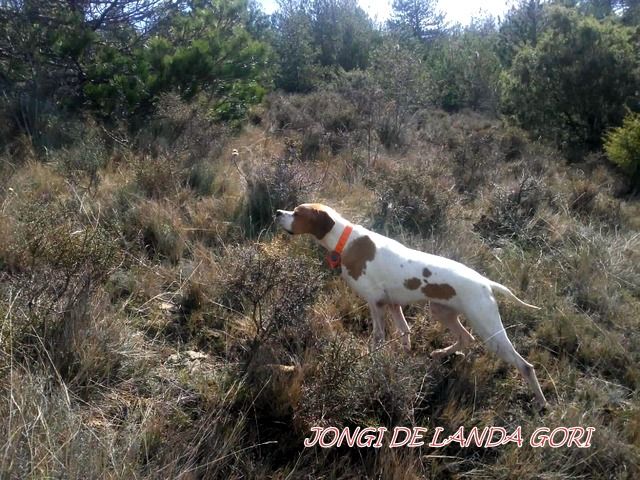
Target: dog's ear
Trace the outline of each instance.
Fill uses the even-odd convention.
[[[327,211],[317,206],[301,205],[295,209],[294,218],[292,225],[292,232],[295,234],[312,234],[319,240],[325,237],[331,230],[335,224],[335,222]]]
[[[335,221],[331,217],[327,211],[323,210],[315,210],[314,217],[313,226],[313,230],[309,233],[311,233],[319,240],[325,237],[331,230],[335,224]]]

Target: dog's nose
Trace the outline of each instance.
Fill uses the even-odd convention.
[[[277,210],[275,214],[276,219],[277,218],[283,215],[283,211],[281,210]]]

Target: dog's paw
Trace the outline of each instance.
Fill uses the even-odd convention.
[[[549,411],[550,409],[550,404],[546,401],[542,402],[535,400],[534,403],[535,408],[536,408],[538,413],[543,414]]]
[[[446,349],[439,349],[431,352],[430,355],[432,359],[441,359],[447,356],[448,356],[449,352],[446,351]]]

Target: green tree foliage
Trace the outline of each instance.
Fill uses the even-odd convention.
[[[149,107],[151,102],[161,93],[175,89],[184,99],[190,99],[203,90],[214,103],[214,109],[221,119],[237,118],[243,114],[248,104],[259,102],[265,90],[260,85],[260,76],[265,67],[266,55],[265,46],[252,38],[246,29],[247,4],[242,0],[228,1],[193,1],[190,9],[175,12],[170,19],[170,27],[165,34],[152,36],[139,48],[127,55],[122,55],[113,49],[102,49],[88,71],[91,81],[85,85],[84,91],[88,99],[105,112],[125,113]]]
[[[269,44],[273,43],[274,33],[270,16],[264,13],[261,9],[260,3],[256,0],[248,0],[248,4],[246,28],[253,38]]]
[[[373,37],[373,24],[367,15],[358,5],[357,0],[312,0],[311,5],[312,30],[315,43],[318,49],[319,55],[318,60],[322,66],[339,66],[348,71],[357,68],[366,68],[369,58],[369,51]]]
[[[378,113],[379,120],[377,130],[378,137],[386,148],[397,148],[402,146],[405,127],[412,113],[421,108],[428,106],[430,102],[429,93],[429,80],[420,49],[398,44],[392,40],[387,40],[378,47],[372,56],[373,79],[383,93],[384,106]]]
[[[311,19],[306,9],[308,5],[302,0],[284,0],[280,2],[280,11],[274,15],[274,23],[277,33],[274,42],[278,72],[276,76],[276,86],[290,92],[306,92],[311,90],[317,71],[315,67],[317,56],[317,49],[313,41]]]
[[[554,141],[560,146],[574,148],[578,147],[595,148],[600,146],[603,132],[613,126],[621,125],[625,110],[625,104],[637,95],[637,77],[638,59],[634,49],[634,31],[610,21],[599,22],[594,18],[579,15],[576,11],[561,7],[550,7],[545,13],[548,26],[538,40],[537,45],[524,45],[518,52],[511,67],[502,76],[504,111],[515,118],[520,125],[534,133]]]
[[[622,19],[625,24],[637,26],[640,25],[640,0],[625,0],[622,2]]]
[[[498,54],[503,64],[509,67],[518,50],[528,45],[535,48],[538,42],[538,39],[544,28],[544,4],[543,0],[519,0],[518,4],[510,9],[499,28],[499,33]]]
[[[629,176],[632,187],[635,191],[640,191],[640,114],[634,113],[630,113],[625,118],[622,126],[611,131],[605,136],[605,150],[610,160],[617,165]]]
[[[275,46],[278,62],[277,86],[287,91],[305,92],[311,89],[315,80],[321,74],[318,67],[329,68],[339,67],[347,71],[368,66],[371,48],[375,42],[375,34],[372,22],[367,15],[358,5],[356,0],[285,0],[280,2],[280,11],[274,15],[276,33]]]
[[[87,21],[82,11],[70,8],[65,2],[29,0],[21,1],[0,2],[0,105],[3,115],[2,122],[11,123],[11,133],[24,132],[33,138],[41,137],[49,119],[58,106],[67,106],[77,101],[76,94],[86,77],[82,65],[91,54],[91,46],[101,34],[98,24]]]
[[[498,87],[500,72],[500,62],[496,52],[497,34],[492,22],[472,24],[469,28],[452,32],[438,40],[428,52],[426,61],[430,82],[431,100],[441,108],[449,111],[469,108],[494,112],[497,111],[499,98]]]
[[[374,77],[387,98],[394,101],[402,111],[408,111],[427,106],[429,102],[428,74],[421,53],[418,49],[405,47],[391,41],[386,41],[374,52],[372,62]]]
[[[595,17],[601,19],[614,14],[616,9],[621,9],[623,2],[616,0],[582,0],[584,1],[575,2],[582,12]]]
[[[610,16],[618,16],[626,25],[637,25],[640,18],[640,1],[636,0],[574,0],[566,4],[576,7],[582,12],[600,19]]]
[[[436,0],[394,0],[392,6],[392,16],[388,23],[390,30],[404,40],[416,39],[423,42],[434,38],[444,31],[443,15],[436,10]]]
[[[265,46],[251,37],[246,27],[250,20],[246,0],[196,0],[177,2],[162,0],[81,1],[69,0],[0,2],[0,83],[5,101],[15,108],[13,117],[18,128],[33,135],[46,120],[41,113],[46,110],[83,109],[87,107],[105,117],[130,117],[148,112],[160,93],[175,90],[188,100],[203,91],[218,117],[224,119],[236,118],[242,115],[248,104],[261,100],[267,52]]]

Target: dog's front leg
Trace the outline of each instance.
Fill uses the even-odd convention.
[[[397,304],[392,304],[388,306],[388,307],[398,331],[401,335],[401,343],[405,351],[411,351],[410,333],[410,329],[407,323],[402,310],[401,306]]]
[[[385,339],[384,307],[385,306],[380,306],[374,303],[370,302],[369,305],[373,326],[372,351],[379,347],[383,343]]]

